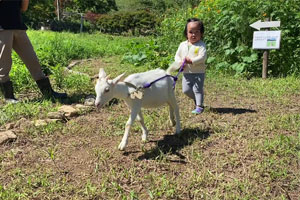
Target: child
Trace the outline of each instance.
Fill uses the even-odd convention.
[[[204,109],[203,101],[204,103],[204,93],[203,86],[204,88],[205,70],[206,68],[205,61],[207,57],[206,52],[206,44],[202,41],[204,32],[204,27],[203,23],[199,19],[195,18],[188,19],[185,27],[184,34],[187,40],[180,44],[175,56],[175,62],[182,64],[185,60],[185,64],[183,72],[182,87],[183,93],[195,101],[195,109],[191,112],[195,114],[201,114]]]

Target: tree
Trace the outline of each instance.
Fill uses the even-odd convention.
[[[66,9],[82,13],[87,13],[85,12],[90,11],[94,13],[100,13],[102,14],[107,13],[112,10],[118,10],[117,7],[115,0],[76,0],[70,1],[72,0],[66,0],[65,5],[65,7]]]
[[[139,0],[140,4],[148,8],[162,12],[169,8],[179,8],[194,7],[198,6],[201,1],[202,0]]]
[[[36,28],[47,23],[49,20],[54,18],[55,16],[55,9],[54,5],[53,0],[31,0],[29,5],[29,9],[24,14],[24,22],[30,26],[34,28]]]

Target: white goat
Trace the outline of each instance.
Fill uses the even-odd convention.
[[[179,109],[177,104],[173,87],[173,78],[168,76],[152,84],[151,87],[139,90],[138,88],[147,82],[149,83],[152,81],[162,77],[166,75],[165,71],[161,69],[152,70],[146,72],[133,74],[129,76],[123,81],[120,80],[124,77],[124,73],[120,75],[112,80],[109,80],[103,68],[99,69],[99,77],[96,84],[95,89],[97,96],[94,104],[98,107],[102,106],[106,103],[113,98],[119,98],[124,100],[131,110],[131,113],[125,127],[125,132],[121,142],[118,147],[119,150],[124,150],[128,142],[128,138],[131,127],[136,118],[140,122],[142,130],[142,142],[147,140],[148,131],[145,126],[144,121],[141,110],[142,107],[149,108],[153,107],[157,107],[166,103],[169,105],[170,111],[170,120],[173,126],[177,125],[176,126],[176,134],[180,134],[180,120]],[[175,119],[173,118],[175,113]]]

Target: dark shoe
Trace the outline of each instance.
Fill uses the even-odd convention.
[[[11,81],[6,81],[8,82],[0,83],[0,87],[5,99],[5,102],[10,103],[18,103],[18,101],[14,96],[13,86]]]
[[[67,98],[67,94],[65,93],[59,93],[54,91],[51,86],[50,82],[48,78],[46,78],[36,81],[37,84],[44,97],[44,98],[49,99],[63,99]]]

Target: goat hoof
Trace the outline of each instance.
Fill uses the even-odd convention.
[[[171,120],[170,121],[171,126],[175,126],[176,124],[176,122]]]
[[[125,149],[125,145],[121,143],[120,143],[118,147],[118,148],[120,151],[124,151]]]
[[[147,138],[142,138],[142,143],[147,143]]]
[[[142,142],[145,143],[147,142],[147,135],[144,136],[143,134],[142,138]]]

